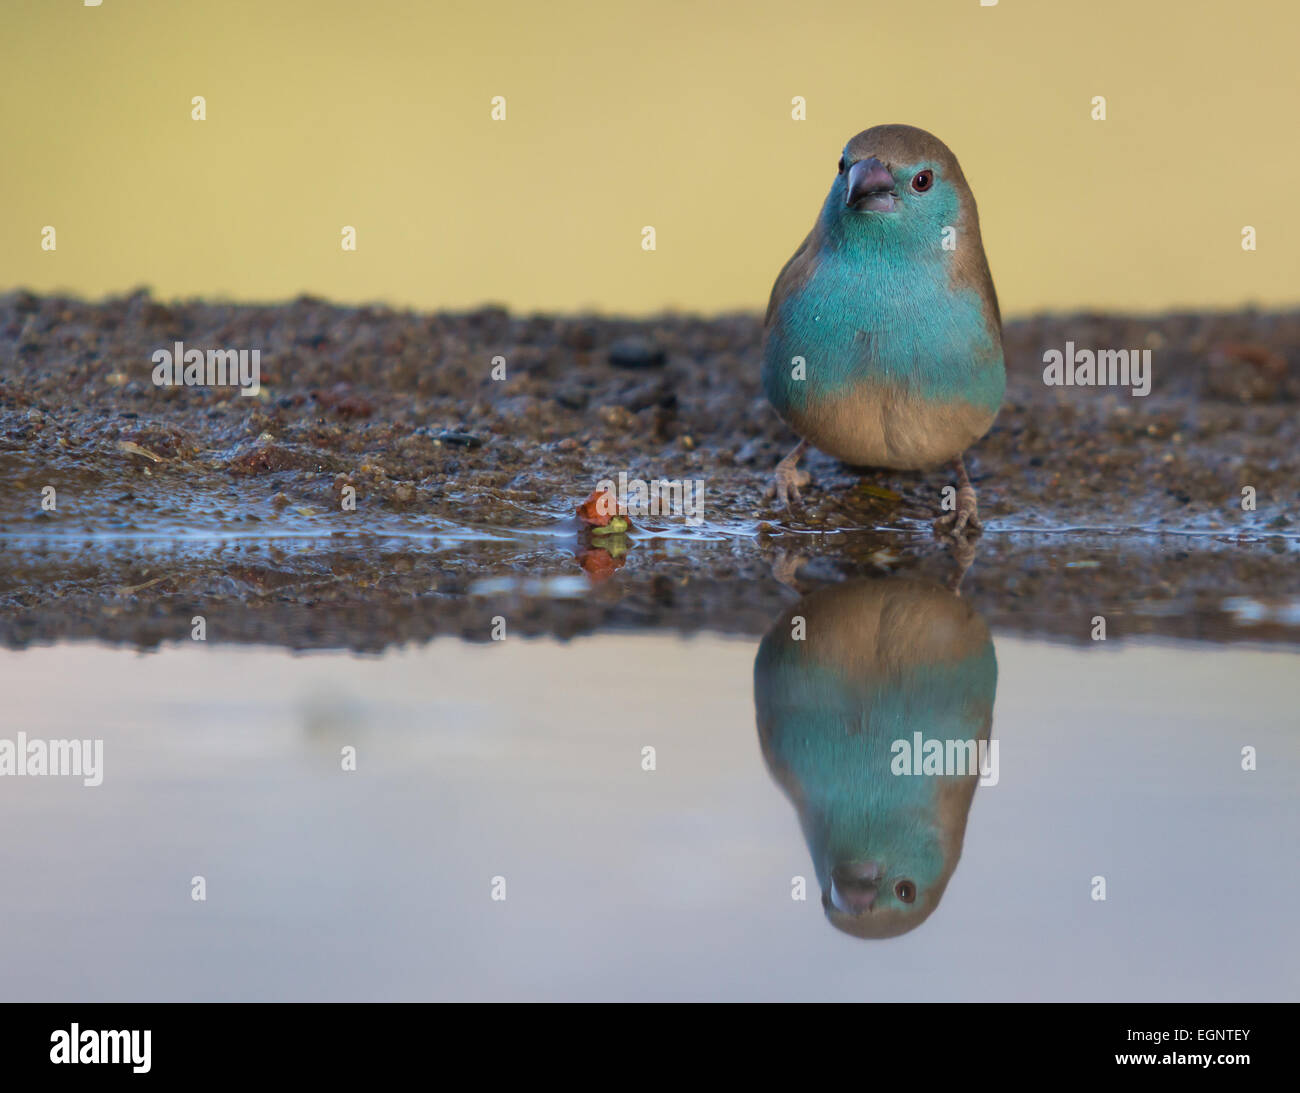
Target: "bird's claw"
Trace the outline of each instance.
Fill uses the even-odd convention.
[[[957,492],[955,511],[940,515],[934,522],[934,529],[937,535],[953,539],[960,539],[969,532],[977,536],[983,533],[983,525],[978,515],[977,501],[974,489],[965,483]]]
[[[790,508],[801,503],[800,487],[808,486],[812,478],[808,471],[799,469],[792,465],[786,465],[784,461],[777,466],[772,484],[768,487],[767,496],[770,500],[774,496],[780,507]]]
[[[798,571],[807,561],[806,557],[796,552],[783,550],[779,550],[773,560],[772,567],[772,576],[782,584],[799,593],[799,588],[796,577]]]
[[[968,530],[977,536],[983,533],[983,525],[976,512],[959,511],[945,514],[937,518],[934,522],[934,530],[942,536],[953,538],[963,537]]]

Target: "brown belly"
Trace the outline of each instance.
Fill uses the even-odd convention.
[[[998,412],[963,402],[942,404],[932,403],[900,391],[864,386],[801,413],[792,409],[784,415],[788,423],[813,446],[845,462],[857,465],[906,470],[929,469],[954,459],[988,432]]]

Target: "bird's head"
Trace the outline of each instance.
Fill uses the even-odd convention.
[[[836,236],[845,240],[893,240],[902,245],[915,244],[939,248],[945,227],[960,228],[974,222],[974,201],[955,156],[940,140],[924,130],[904,125],[881,125],[859,133],[844,147],[824,209],[827,225]]]
[[[887,938],[910,931],[926,919],[938,904],[956,860],[946,860],[938,839],[932,837],[915,846],[884,854],[847,856],[833,865],[824,883],[821,902],[828,921],[842,931],[861,938]]]

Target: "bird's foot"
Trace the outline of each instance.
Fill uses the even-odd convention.
[[[807,446],[807,441],[802,441],[795,449],[779,462],[775,470],[773,483],[768,487],[767,498],[775,497],[780,507],[789,508],[801,502],[800,488],[809,485],[811,477],[807,471],[798,469],[797,464]]]
[[[977,499],[973,487],[968,483],[961,486],[957,492],[955,510],[938,517],[934,522],[934,530],[939,536],[954,539],[961,538],[969,534],[977,536],[983,532],[983,525],[978,515]]]
[[[798,593],[801,591],[797,582],[797,572],[807,561],[806,557],[795,552],[783,550],[779,550],[773,560],[772,565],[772,576],[782,584]]]
[[[948,585],[949,590],[956,596],[961,596],[961,584],[966,574],[973,564],[976,554],[976,537],[962,535],[948,539],[949,548],[955,564],[955,569]]]
[[[790,508],[801,503],[800,488],[809,485],[811,481],[811,475],[805,470],[778,465],[775,474],[773,483],[768,490],[768,498],[775,497],[780,507]]]

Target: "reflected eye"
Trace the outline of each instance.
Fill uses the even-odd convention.
[[[916,886],[909,880],[900,880],[895,885],[894,892],[898,899],[906,904],[910,904],[916,899]]]
[[[933,172],[927,169],[916,174],[912,180],[911,185],[915,192],[922,193],[930,189],[933,183]]]
[[[842,156],[838,163],[838,173],[843,174],[846,169],[846,159]]]

